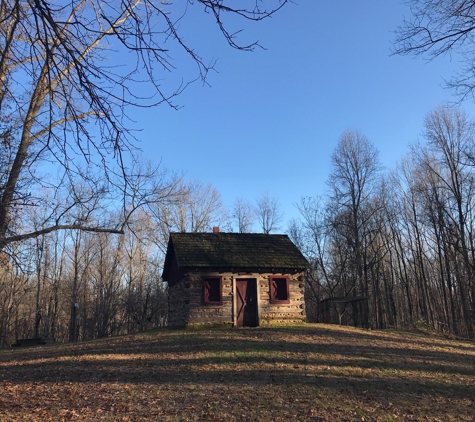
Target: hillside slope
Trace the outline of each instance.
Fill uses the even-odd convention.
[[[0,352],[0,421],[26,420],[129,421],[286,421],[475,421],[475,343],[457,341],[422,333],[386,331],[370,331],[319,324],[309,324],[304,326],[245,329],[187,330],[180,331],[160,330],[136,335],[71,345],[62,345]]]

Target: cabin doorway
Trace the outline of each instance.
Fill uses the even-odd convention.
[[[254,327],[258,326],[258,311],[257,288],[257,283],[256,279],[236,279],[236,327]]]

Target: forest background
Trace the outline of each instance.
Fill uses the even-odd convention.
[[[215,224],[225,231],[286,231],[312,264],[307,276],[307,314],[310,321],[319,321],[321,300],[331,297],[369,297],[370,325],[375,328],[421,326],[473,339],[475,320],[475,253],[473,201],[475,154],[473,150],[474,124],[472,117],[453,104],[437,106],[420,121],[421,137],[407,148],[407,154],[392,169],[382,164],[378,147],[357,129],[341,129],[339,140],[330,156],[324,192],[318,196],[303,196],[292,205],[297,212],[285,223],[283,202],[266,188],[252,197],[239,196],[224,205],[219,191],[213,185],[144,161],[136,147],[139,138],[129,106],[149,110],[160,104],[176,109],[175,97],[189,92],[189,79],[178,79],[172,90],[163,90],[162,73],[175,69],[166,43],[170,43],[196,67],[195,78],[206,84],[217,63],[203,61],[179,33],[180,19],[172,20],[168,2],[129,3],[123,10],[113,2],[77,2],[70,7],[38,3],[3,1],[0,10],[3,44],[0,64],[1,144],[0,246],[3,252],[0,270],[0,340],[3,347],[23,337],[53,337],[61,341],[84,340],[143,330],[166,323],[166,285],[159,276],[170,231],[209,231]],[[448,85],[460,101],[472,96],[472,64],[470,55],[472,2],[424,2],[413,2],[413,20],[404,21],[394,36],[394,52],[402,55],[414,53],[434,58],[453,52],[465,67]],[[237,44],[234,32],[228,32],[223,16],[257,21],[281,15],[290,4],[270,1],[270,8],[227,9],[221,1],[197,1],[196,5],[213,18],[226,42],[239,51],[259,48],[254,42]],[[294,173],[303,180],[298,170],[305,153],[279,167],[279,175]],[[118,58],[102,63],[119,45],[136,57],[124,64]],[[351,309],[341,308],[339,317],[351,324]],[[160,31],[142,16],[159,18]],[[252,158],[265,156],[254,150]]]

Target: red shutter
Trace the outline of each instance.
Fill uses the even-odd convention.
[[[270,302],[274,304],[286,304],[290,303],[289,288],[289,278],[286,276],[269,276],[270,296]]]
[[[205,277],[202,282],[203,288],[203,305],[218,306],[222,305],[222,277]]]

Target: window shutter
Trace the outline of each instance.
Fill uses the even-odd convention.
[[[222,305],[222,277],[204,277],[202,281],[203,291],[203,305],[218,306]]]
[[[289,278],[286,276],[269,276],[270,296],[270,302],[274,304],[286,304],[290,303],[289,288]]]

